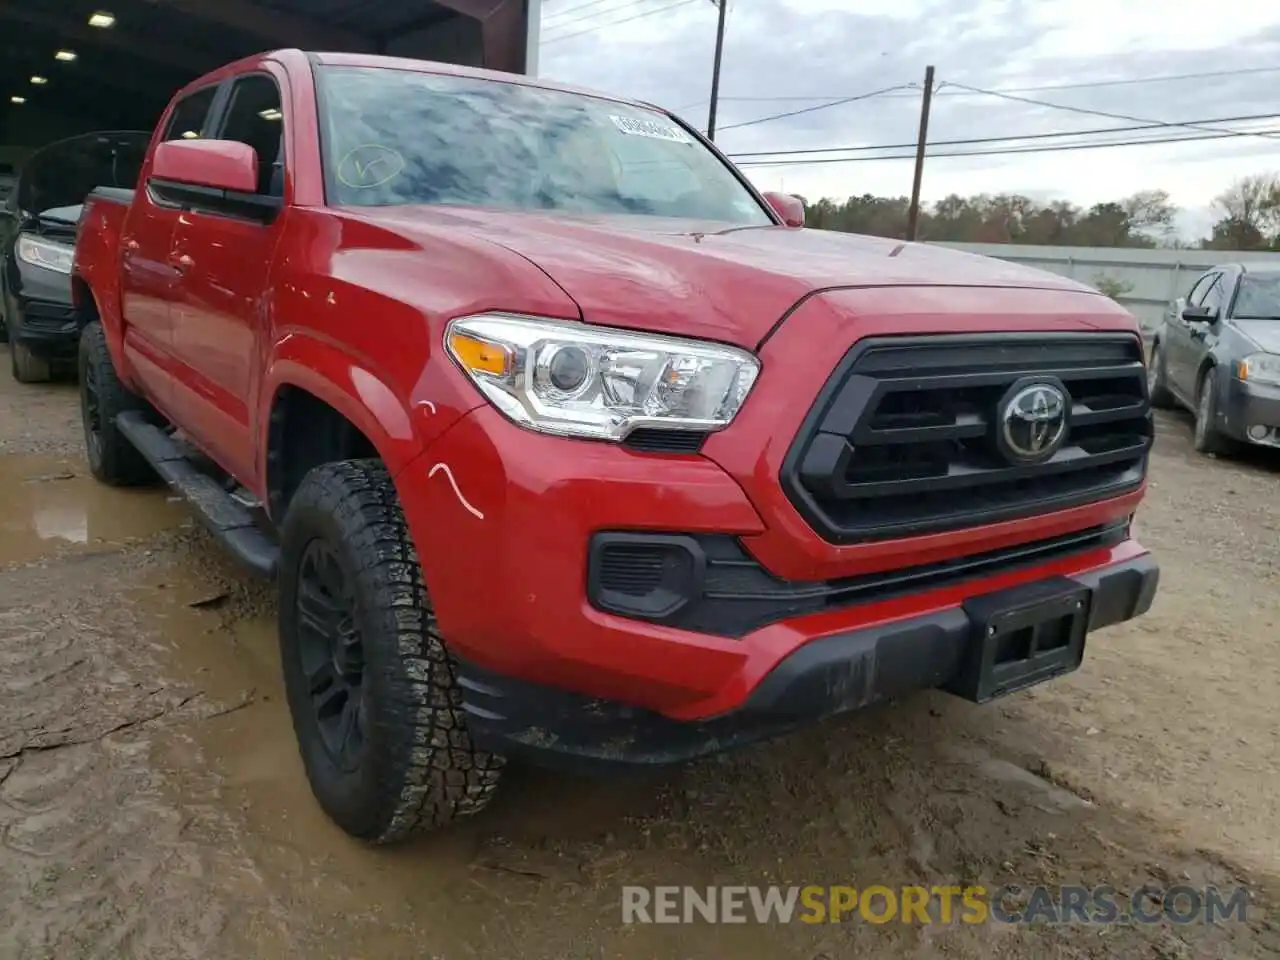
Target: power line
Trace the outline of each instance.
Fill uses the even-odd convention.
[[[603,23],[591,28],[565,35],[556,36],[545,41],[544,44],[550,44],[567,40],[597,32],[602,29],[627,23],[652,16],[697,2],[699,0],[678,0],[678,2],[631,16],[620,20]]]
[[[1065,131],[1043,132],[1016,135],[1010,135],[929,141],[927,147],[967,145],[1027,140],[1037,140],[1125,133],[1166,128],[1166,123],[1154,123]],[[770,156],[788,156],[804,154],[820,154],[915,148],[915,142],[889,144],[867,145],[727,153],[730,158],[750,158]],[[1191,124],[1229,123],[1276,119],[1280,113],[1267,113],[1226,117],[1210,118],[1185,122]],[[1230,131],[1243,136],[1248,134],[1244,131]]]
[[[993,88],[1000,93],[1030,93],[1129,85],[1141,85],[1153,83],[1252,75],[1279,72],[1280,67],[1257,67],[1215,71],[1093,81],[1088,81],[1014,88]],[[963,95],[957,92],[950,95]]]
[[[901,84],[853,96],[814,106],[753,119],[721,127],[721,131],[746,127],[814,112],[883,95],[892,91],[915,88],[917,84]]]
[[[550,31],[591,21],[603,16],[605,17],[616,14],[628,12],[640,8],[642,0],[626,0],[617,6],[596,10],[565,20],[544,24]],[[616,0],[597,0],[597,2],[616,2]],[[575,8],[580,10],[589,5],[583,7]]]
[[[1079,82],[1022,87],[992,88],[989,92],[993,94],[1012,94],[1095,88],[1126,85],[1142,85],[1154,83],[1253,75],[1280,72],[1280,67],[1259,67],[1227,70]],[[749,96],[731,96],[721,97],[721,101],[748,102],[810,102],[835,99],[834,93],[821,95]],[[936,91],[934,96],[974,96],[974,92],[966,90]],[[677,112],[707,103],[704,99],[677,108],[672,112]],[[909,99],[916,99],[913,93]]]
[[[584,3],[561,10],[556,10],[548,11],[546,15],[546,20],[567,15],[576,12],[601,5],[605,3],[613,2],[613,0],[590,0],[590,2]]]
[[[943,81],[944,85],[1022,103],[1088,115],[1098,116],[1141,124],[1153,124],[1166,127],[1176,127],[1209,132],[1221,132],[1219,128],[1208,127],[1190,123],[1165,122],[1131,115],[1054,103],[1037,99],[970,86],[952,81]],[[1244,135],[1270,136],[1266,134],[1244,133]]]
[[[1081,144],[1045,145],[978,151],[959,151],[928,154],[930,159],[958,157],[977,157],[1056,152],[1191,142],[1226,139],[1253,134],[1236,131],[1220,131],[1215,133],[1192,134],[1179,137],[1166,137]],[[775,161],[746,161],[735,164],[740,167],[766,167],[809,165],[836,163],[911,160],[915,160],[915,153],[885,156],[825,158],[811,160],[797,159],[787,159]],[[1256,133],[1280,134],[1280,128]]]

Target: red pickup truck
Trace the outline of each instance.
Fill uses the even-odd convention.
[[[281,51],[234,63],[180,90],[155,131],[136,191],[97,190],[82,215],[74,259],[84,429],[92,472],[107,484],[167,480],[233,552],[278,582],[281,662],[300,750],[317,801],[351,835],[384,843],[483,807],[508,756],[616,770],[686,760],[926,687],[983,702],[1076,669],[1088,632],[1143,614],[1157,591],[1158,565],[1133,536],[1153,432],[1138,324],[1106,296],[1057,276],[929,245],[804,229],[799,200],[760,193],[693,128],[656,107],[528,79],[411,60]]]

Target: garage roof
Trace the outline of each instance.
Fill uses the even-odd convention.
[[[518,72],[524,71],[525,0],[58,0],[0,0],[0,122],[15,109],[49,111],[82,123],[84,129],[150,129],[173,92],[202,73],[242,56],[282,47],[335,51],[383,52],[397,38],[453,20],[470,21],[466,27],[483,32],[485,66]],[[114,19],[109,26],[91,26],[91,17],[105,12]],[[75,59],[59,59],[59,51],[68,51]],[[20,105],[10,101],[14,95],[26,100]]]

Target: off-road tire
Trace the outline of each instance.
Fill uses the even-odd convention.
[[[1173,409],[1176,405],[1176,399],[1167,386],[1167,373],[1165,368],[1163,347],[1158,342],[1153,345],[1148,380],[1150,404],[1154,407],[1160,409]]]
[[[439,633],[416,552],[390,476],[379,460],[352,460],[321,465],[308,473],[291,499],[280,530],[279,595],[279,638],[286,691],[298,744],[311,788],[321,807],[346,833],[378,845],[397,842],[483,809],[495,793],[503,763],[500,757],[475,749],[467,732],[453,662]],[[362,740],[355,762],[345,770],[325,743],[303,659],[299,589],[304,583],[303,560],[315,539],[334,557],[351,600],[351,619],[362,651],[363,675],[360,683]]]
[[[12,377],[18,382],[26,384],[49,382],[53,376],[52,364],[48,359],[33,353],[29,346],[21,342],[14,342],[9,345]]]
[[[78,376],[82,424],[84,429],[87,457],[92,474],[98,481],[114,486],[135,486],[156,482],[157,476],[153,468],[115,425],[115,417],[130,410],[151,413],[149,405],[126,388],[119,380],[108,349],[101,323],[96,321],[86,325],[81,334],[78,350]],[[96,418],[91,405],[96,395]]]
[[[1235,444],[1215,427],[1217,396],[1216,390],[1217,370],[1211,367],[1202,376],[1197,394],[1193,440],[1193,448],[1202,454],[1222,455],[1232,452],[1235,448]]]

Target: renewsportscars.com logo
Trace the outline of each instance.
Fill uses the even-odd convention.
[[[627,886],[622,889],[623,924],[734,923],[826,923],[849,922],[921,924],[982,923],[1031,924],[1217,923],[1228,920],[1245,921],[1250,894],[1246,887],[1143,886],[1125,892],[1111,886],[1022,886],[1009,884],[991,888],[979,885],[921,886],[766,886],[683,887],[679,886]]]

